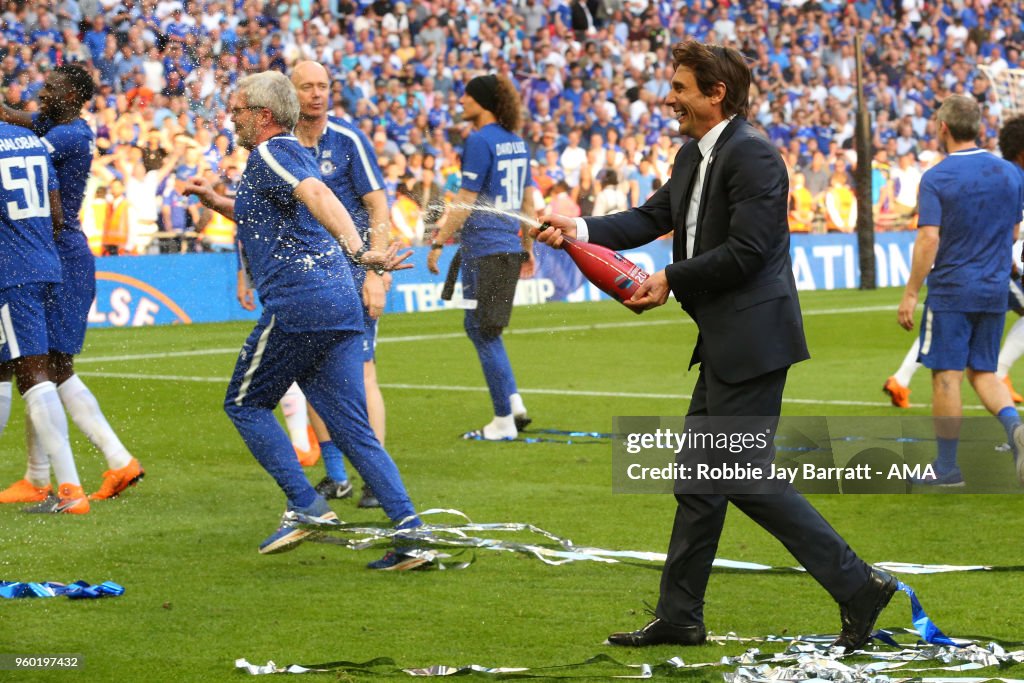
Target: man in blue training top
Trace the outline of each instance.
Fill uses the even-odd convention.
[[[141,465],[127,450],[109,424],[93,394],[74,371],[74,357],[83,350],[89,311],[95,297],[95,263],[79,221],[79,214],[95,151],[95,135],[81,116],[82,107],[93,97],[94,84],[91,76],[78,64],[59,66],[49,73],[39,94],[40,112],[30,114],[4,106],[0,111],[0,119],[30,129],[41,137],[52,159],[59,183],[64,225],[56,241],[64,281],[51,288],[45,304],[50,378],[56,385],[60,398],[75,424],[105,456],[108,467],[99,490],[90,495],[92,500],[113,498],[145,476]],[[29,443],[26,476],[0,493],[1,503],[33,502],[44,500],[50,492],[49,461],[38,445]]]
[[[529,422],[501,336],[509,322],[518,278],[532,277],[535,264],[527,225],[514,217],[485,210],[489,208],[521,213],[529,219],[534,219],[533,194],[526,189],[534,184],[529,171],[529,154],[525,141],[514,132],[519,128],[521,107],[515,86],[505,76],[485,75],[470,79],[462,98],[463,116],[476,129],[465,141],[462,165],[462,184],[448,220],[433,239],[427,265],[431,273],[438,274],[438,260],[445,243],[461,228],[461,262],[462,294],[467,306],[463,325],[477,351],[493,404],[494,418],[482,428],[465,433],[463,439],[512,440]]]
[[[385,249],[388,241],[389,214],[382,176],[370,143],[364,134],[345,120],[327,115],[330,79],[326,69],[317,62],[305,61],[295,65],[291,77],[297,93],[300,111],[295,133],[300,142],[314,154],[324,181],[347,209],[363,240],[377,250]],[[352,492],[341,452],[333,442],[324,424],[313,409],[309,415],[318,444],[307,443],[306,401],[298,385],[292,385],[280,404],[301,464],[308,466],[316,463],[315,452],[323,455],[326,475],[314,488],[327,499],[340,499],[350,497]],[[351,262],[353,278],[362,291],[364,320],[363,361],[368,417],[377,439],[384,445],[386,428],[384,400],[377,380],[375,360],[377,323],[386,303],[386,291],[390,283],[390,273],[380,276]],[[380,507],[379,501],[365,482],[358,507]],[[240,303],[247,308],[252,296],[240,288]]]
[[[949,156],[923,175],[919,191],[919,225],[908,282],[898,310],[898,322],[905,330],[912,330],[919,291],[927,276],[929,289],[922,320],[920,360],[933,374],[933,415],[942,419],[936,420],[938,456],[932,465],[935,474],[914,481],[921,485],[962,486],[964,481],[956,460],[962,410],[961,387],[965,367],[969,381],[987,409],[1003,423],[1020,473],[1024,452],[1024,429],[1007,387],[995,375],[1006,309],[1006,271],[1024,207],[1024,186],[1015,166],[974,145],[981,123],[980,107],[975,99],[952,94],[936,112],[939,139]]]
[[[272,412],[291,383],[297,382],[362,476],[372,487],[388,517],[402,530],[421,525],[394,462],[376,439],[367,419],[361,357],[363,323],[359,296],[346,261],[349,256],[366,266],[386,270],[408,267],[394,245],[386,251],[371,251],[360,237],[347,211],[321,179],[314,157],[290,133],[299,118],[299,105],[293,85],[282,73],[268,71],[240,79],[230,112],[239,144],[251,151],[235,200],[214,193],[209,183],[198,177],[191,179],[185,191],[197,195],[205,205],[235,220],[246,267],[264,306],[263,314],[242,349],[226,394],[225,409],[252,453],[287,495],[287,507],[280,527],[259,545],[263,554],[289,551],[314,532],[298,525],[337,525],[337,516],[304,476],[289,439]],[[428,560],[414,553],[398,551],[368,565],[375,569],[412,569]]]
[[[53,467],[58,483],[58,495],[26,511],[79,514],[87,513],[91,507],[79,480],[68,438],[67,422],[58,393],[49,376],[47,322],[44,310],[49,291],[61,278],[61,265],[53,238],[63,223],[55,169],[43,142],[29,130],[0,122],[0,296],[0,435],[4,430],[9,419],[11,404],[11,378],[15,378],[25,402],[30,439],[34,439]]]
[[[299,100],[300,114],[295,133],[301,144],[313,151],[324,182],[347,209],[364,243],[378,251],[386,250],[389,239],[389,213],[383,178],[370,142],[360,130],[345,120],[327,115],[330,79],[326,69],[316,61],[296,63],[291,76]],[[386,305],[386,292],[390,284],[390,274],[380,275],[348,260],[355,283],[362,293],[364,327],[362,353],[368,417],[374,432],[381,444],[385,443],[385,405],[377,379],[375,356],[378,320]],[[318,436],[327,476],[314,487],[327,498],[341,498],[352,494],[341,452],[332,444],[314,412],[311,416]],[[376,507],[380,505],[370,487],[365,485],[358,507]]]

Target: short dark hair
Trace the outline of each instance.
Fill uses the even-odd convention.
[[[998,142],[1001,153],[1006,160],[1017,163],[1021,160],[1021,156],[1024,151],[1024,115],[1019,115],[1006,121],[1000,130],[998,136]]]
[[[738,115],[743,117],[747,116],[751,74],[745,58],[736,49],[715,45],[711,45],[689,40],[675,45],[672,49],[673,67],[678,68],[684,66],[692,70],[699,90],[706,96],[712,95],[714,86],[720,83],[725,84],[726,94],[721,104],[723,115],[727,117]]]
[[[979,135],[981,123],[981,111],[977,100],[972,97],[954,94],[949,96],[944,100],[936,113],[936,119],[946,124],[953,139],[958,142],[971,141],[975,140]]]
[[[63,76],[71,90],[74,93],[76,102],[80,107],[92,98],[95,92],[95,84],[92,77],[83,67],[76,63],[63,64],[53,69],[53,73]]]

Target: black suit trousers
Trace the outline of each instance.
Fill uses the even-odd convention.
[[[807,500],[787,482],[776,494],[684,493],[677,495],[677,508],[666,561],[663,571],[656,616],[670,623],[680,625],[703,624],[704,596],[726,515],[729,501],[779,540],[808,572],[840,603],[848,601],[868,579],[870,569]],[[736,384],[728,384],[717,377],[707,363],[702,363],[687,418],[706,416],[779,416],[788,367]]]

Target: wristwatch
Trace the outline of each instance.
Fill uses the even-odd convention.
[[[375,264],[366,264],[362,263],[362,258],[370,249],[369,243],[364,243],[360,249],[352,253],[351,257],[355,264],[361,267],[365,270],[371,270],[382,277],[388,270],[383,265]]]
[[[431,245],[431,250],[441,250],[445,247],[443,243],[433,242]]]

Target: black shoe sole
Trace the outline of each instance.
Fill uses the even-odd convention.
[[[514,423],[517,431],[522,431],[528,426],[532,423],[532,419],[525,415],[521,416],[514,416]]]

